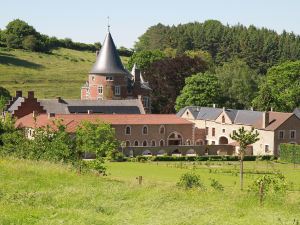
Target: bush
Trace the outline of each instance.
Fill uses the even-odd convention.
[[[188,172],[183,174],[182,175],[178,183],[177,182],[177,186],[181,187],[186,189],[197,188],[204,190],[205,190],[205,187],[201,181],[200,176],[196,174],[193,172]]]
[[[280,160],[287,162],[288,162],[296,164],[300,163],[300,145],[288,144],[280,144]]]
[[[214,179],[211,179],[211,187],[216,190],[221,191],[225,190],[224,189],[224,186],[220,183],[218,183],[220,182]]]

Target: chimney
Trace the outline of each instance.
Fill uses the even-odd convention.
[[[89,114],[93,114],[93,110],[88,110],[87,113]]]
[[[271,107],[270,111],[273,112],[273,107]]]
[[[266,111],[264,112],[263,112],[262,127],[265,128],[269,125],[269,113],[270,112]]]
[[[59,104],[60,103],[62,102],[62,98],[60,97],[56,97],[57,100]]]
[[[135,63],[132,69],[132,74],[134,77],[134,81],[136,82],[140,82],[140,78],[141,74],[140,68],[139,70],[138,67],[136,65]]]
[[[18,90],[20,91],[16,91],[16,98],[21,97],[22,97],[22,91]]]
[[[141,102],[142,100],[142,95],[138,95],[138,98]]]
[[[34,97],[34,91],[28,91],[28,99],[33,99]]]
[[[223,108],[223,112],[227,111],[226,110],[224,106]]]
[[[55,113],[48,113],[48,119],[55,117]]]
[[[214,108],[216,108],[216,104],[214,102],[213,107]]]

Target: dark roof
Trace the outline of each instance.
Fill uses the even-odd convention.
[[[93,113],[114,114],[145,114],[144,108],[140,99],[116,100],[85,100],[63,99],[40,99],[38,101],[43,108],[47,111],[47,113],[63,114],[82,113],[87,113],[90,109]],[[24,98],[20,97],[6,110],[11,113],[19,107],[24,100]]]
[[[197,117],[197,119],[202,120],[214,120],[218,118],[221,113],[222,113],[223,109],[218,108],[202,107],[201,107]]]
[[[124,67],[122,63],[115,45],[110,33],[109,31],[106,36],[101,49],[98,55],[95,63],[91,71],[90,70],[90,74],[120,74],[128,75],[130,74]]]
[[[296,108],[294,111],[294,113],[300,120],[300,108]]]
[[[263,114],[264,113],[259,111],[243,110],[238,110],[238,111],[235,118],[234,123],[237,124],[252,125],[256,124],[258,120],[262,118]]]

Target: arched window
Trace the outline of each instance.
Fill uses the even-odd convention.
[[[126,147],[129,147],[130,145],[130,141],[126,141]]]
[[[191,145],[191,142],[188,138],[186,141],[186,145]]]
[[[132,134],[131,133],[131,127],[130,126],[126,126],[125,130],[125,134],[128,135]]]
[[[156,146],[156,144],[155,140],[152,140],[151,142],[151,146]]]
[[[160,134],[164,134],[165,132],[165,127],[162,125],[161,124],[159,131]]]
[[[222,123],[225,123],[225,116],[223,114],[222,119]]]
[[[143,142],[143,146],[147,146],[147,141],[145,139]]]
[[[143,131],[142,131],[144,135],[148,134],[148,128],[149,127],[145,126],[143,127]]]
[[[160,146],[164,146],[164,140],[160,140]]]
[[[134,142],[134,146],[139,146],[139,144],[137,140]]]

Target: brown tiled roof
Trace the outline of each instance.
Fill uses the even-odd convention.
[[[262,123],[263,121],[261,117],[254,125],[255,128],[260,129],[268,130],[273,131],[275,130],[294,114],[292,113],[274,112],[270,111],[269,114],[269,125],[265,128],[263,128],[263,125]]]
[[[35,122],[32,114],[30,114],[21,118],[16,121],[16,126],[19,127],[32,127],[30,128],[47,126],[48,125],[53,126],[53,122],[55,119],[62,120],[63,124],[67,125],[67,131],[71,132],[75,131],[77,126],[79,125],[81,121],[88,121],[93,122],[100,121],[114,125],[150,125],[171,124],[176,125],[193,124],[193,123],[185,119],[178,117],[174,114],[74,114],[56,115],[53,117],[48,118],[48,114],[42,114],[37,116]]]

